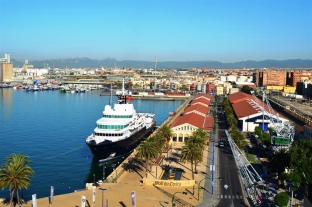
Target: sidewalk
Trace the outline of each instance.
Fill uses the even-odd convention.
[[[217,141],[215,136],[215,143],[213,143],[213,138],[211,137],[209,142],[209,146],[207,152],[208,153],[207,160],[207,165],[205,170],[207,179],[203,180],[206,181],[204,184],[205,185],[201,184],[201,186],[204,186],[201,191],[200,197],[203,198],[202,202],[196,207],[213,207],[217,205],[219,201],[219,193],[220,195],[219,188],[220,188],[219,184],[219,180],[213,180],[211,179],[212,175],[210,169],[211,164],[212,166],[213,154],[214,152],[214,161],[215,169],[219,169],[219,163],[217,153],[218,153],[218,149],[216,146]],[[218,170],[214,172],[214,178],[218,178],[219,176],[219,172]],[[212,194],[212,181],[214,186],[214,194]]]
[[[173,197],[177,207],[181,206],[188,207],[194,207],[201,203],[197,200],[198,196],[198,186],[190,187],[178,187],[156,186],[149,186],[142,184],[142,181],[145,176],[145,168],[134,164],[130,157],[117,168],[117,176],[122,169],[124,172],[118,176],[117,183],[100,183],[100,186],[96,188],[96,202],[92,204],[92,190],[83,190],[68,194],[54,196],[52,206],[61,207],[80,207],[82,196],[86,196],[87,201],[85,206],[96,207],[102,207],[102,192],[99,187],[108,189],[103,192],[104,202],[108,201],[108,207],[132,207],[131,192],[136,191],[136,207],[157,207],[161,206],[166,207],[171,207]],[[181,179],[190,180],[192,177],[190,163],[184,164],[179,162],[178,155],[184,143],[176,143],[168,153],[169,156],[167,160],[167,153],[163,153],[166,159],[163,160],[163,165],[167,165],[183,169],[184,170]],[[197,182],[203,179],[208,166],[206,162],[208,159],[208,151],[205,149],[204,156],[204,162],[197,165],[198,174],[194,174],[194,177]],[[37,207],[49,207],[48,198],[37,199]],[[148,178],[156,178],[156,166],[153,166],[151,173],[148,173]],[[162,169],[159,165],[157,168],[157,177],[161,177],[162,173]],[[23,207],[31,207],[32,202],[31,199],[28,203],[23,205]],[[202,197],[204,190],[200,189],[200,198]],[[113,176],[114,182],[115,171],[109,177]],[[205,180],[202,181],[200,186],[204,185]],[[187,191],[187,195],[182,194],[183,191]],[[136,167],[129,168],[130,164],[131,165]]]

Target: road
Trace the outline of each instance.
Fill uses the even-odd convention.
[[[219,147],[218,153],[219,161],[219,177],[223,180],[220,180],[220,191],[218,207],[246,207],[247,205],[245,204],[243,191],[240,180],[237,167],[230,146],[228,142],[226,142],[224,147],[217,146]],[[222,139],[223,140],[227,140],[227,137],[224,131],[226,127],[225,117],[223,113],[221,113],[221,107],[218,111],[218,129],[219,127],[218,134],[218,141]]]

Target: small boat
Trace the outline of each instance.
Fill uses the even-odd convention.
[[[99,162],[105,162],[110,160],[115,159],[116,152],[115,154],[114,152],[110,154],[107,158],[99,160]]]

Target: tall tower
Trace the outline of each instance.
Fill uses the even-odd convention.
[[[3,82],[7,82],[12,80],[13,76],[13,63],[10,62],[10,54],[5,54],[5,58],[1,58],[0,65],[0,81]]]

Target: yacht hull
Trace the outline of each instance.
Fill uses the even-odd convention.
[[[95,159],[96,159],[100,161],[106,161],[121,157],[128,154],[136,148],[142,140],[148,137],[153,131],[156,123],[154,121],[153,124],[148,128],[144,127],[139,131],[130,136],[129,138],[115,142],[104,142],[97,144],[94,142],[86,142],[86,143],[90,149]]]

